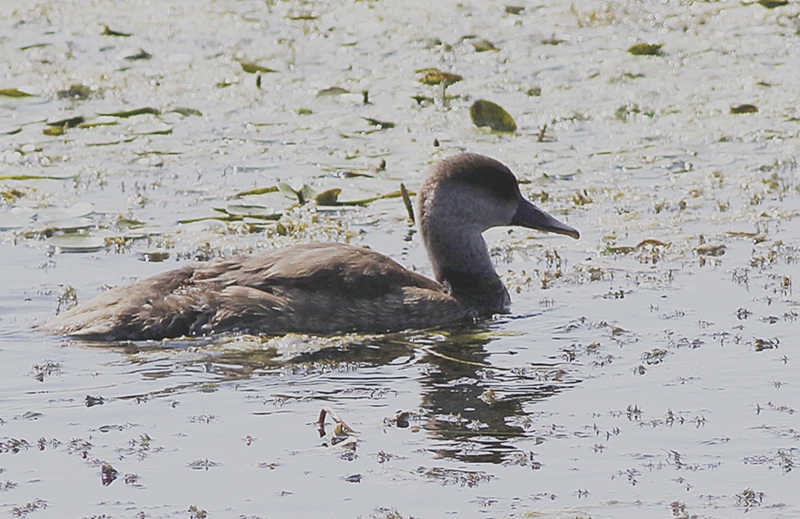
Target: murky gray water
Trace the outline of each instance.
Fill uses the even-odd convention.
[[[799,389],[797,380],[800,235],[797,158],[800,148],[800,4],[769,8],[757,3],[610,2],[522,3],[520,11],[494,2],[25,2],[13,1],[0,11],[0,87],[34,95],[0,94],[0,508],[7,514],[36,517],[463,517],[798,517]],[[275,186],[339,189],[342,202],[392,195],[403,181],[413,192],[427,164],[465,149],[492,155],[513,167],[529,197],[582,231],[581,241],[500,228],[486,235],[514,299],[513,315],[466,330],[408,333],[382,337],[232,337],[136,344],[91,344],[43,336],[30,328],[76,298],[84,302],[104,288],[176,267],[184,261],[309,241],[335,240],[370,246],[428,274],[426,259],[399,198],[382,198],[363,207],[299,208]],[[471,125],[469,107],[477,98],[495,101],[516,118],[517,133],[498,135]],[[419,70],[432,67],[464,76],[446,90],[421,83]],[[358,433],[335,436],[331,418],[321,439],[315,424],[323,407],[333,410]],[[636,43],[664,43],[660,56],[633,55],[626,51]]]

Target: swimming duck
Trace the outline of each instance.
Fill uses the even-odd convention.
[[[433,269],[435,280],[408,270],[386,256],[368,249],[336,243],[322,243],[292,246],[249,255],[195,263],[104,292],[92,300],[48,320],[43,327],[47,332],[100,340],[139,340],[195,336],[230,331],[269,334],[292,332],[327,334],[338,332],[375,333],[453,325],[509,311],[510,297],[493,265],[482,232],[492,227],[514,225],[578,238],[580,232],[550,216],[522,197],[514,174],[501,162],[479,154],[464,153],[437,163],[426,174],[420,188],[417,203],[419,229]]]

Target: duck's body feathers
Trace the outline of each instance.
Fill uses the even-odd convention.
[[[259,333],[301,332],[322,334],[355,331],[379,333],[412,328],[422,328],[468,321],[474,314],[449,293],[442,284],[406,269],[387,257],[368,249],[333,243],[294,246],[290,249],[278,249],[245,256],[193,264],[138,281],[131,285],[110,289],[88,303],[77,307],[48,321],[45,328],[50,332],[103,340],[155,339],[232,331]]]

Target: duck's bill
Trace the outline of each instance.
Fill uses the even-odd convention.
[[[527,200],[522,199],[519,204],[517,212],[510,224],[538,230],[570,236],[576,239],[580,237],[579,231],[567,225],[541,210]]]

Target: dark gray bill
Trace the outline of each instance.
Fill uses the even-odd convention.
[[[510,224],[544,231],[571,236],[577,240],[580,236],[579,231],[563,223],[539,209],[529,201],[521,199],[516,213]]]

